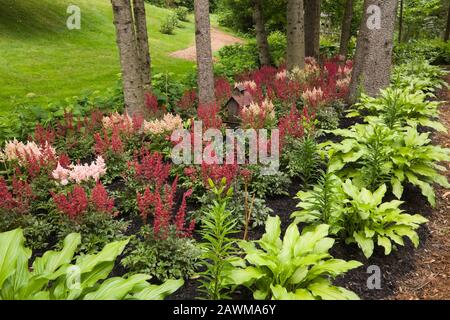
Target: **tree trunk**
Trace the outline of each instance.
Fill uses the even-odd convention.
[[[377,96],[380,90],[389,86],[392,64],[393,39],[397,12],[397,0],[364,0],[364,10],[357,42],[355,60],[350,87],[349,103],[354,103],[358,98],[361,91],[370,96]]]
[[[259,55],[260,65],[264,66],[265,65],[271,65],[271,58],[267,36],[264,19],[261,0],[253,0],[253,19],[255,27],[256,38],[257,42]]]
[[[444,41],[449,41],[450,35],[450,4],[449,7],[447,18],[447,25],[446,30],[444,36]]]
[[[304,7],[305,41],[305,54],[306,56],[318,58],[320,53],[320,29],[321,7],[321,0],[304,0]]]
[[[353,0],[347,0],[346,2],[344,14],[342,22],[341,32],[340,45],[340,52],[339,50],[340,55],[347,57],[348,53],[348,47],[351,36],[351,27],[353,15]]]
[[[301,69],[304,69],[305,64],[304,60],[305,56],[305,46],[304,39],[305,41],[304,30],[304,15],[303,0],[288,0],[287,5],[287,67],[289,71],[297,67]]]
[[[148,36],[146,18],[145,4],[144,0],[133,0],[133,5],[135,25],[136,37],[137,50],[141,67],[141,73],[143,82],[144,90],[148,91],[151,90],[151,60],[149,50]]]
[[[399,30],[398,39],[398,43],[400,43],[402,42],[403,32],[403,20],[404,4],[404,0],[400,0],[400,7],[399,24]]]
[[[195,18],[196,34],[196,50],[197,58],[198,80],[199,102],[201,104],[210,104],[215,102],[214,82],[213,65],[211,43],[211,35],[209,13],[209,0],[195,0],[194,3]]]
[[[137,54],[131,5],[130,0],[111,0],[114,18],[114,23],[116,30],[116,39],[120,57],[125,107],[127,113],[131,115],[138,114],[144,114],[144,95],[142,79],[139,66],[139,59]]]

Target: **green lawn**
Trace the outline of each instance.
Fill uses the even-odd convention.
[[[119,69],[118,54],[115,42],[115,32],[112,20],[112,12],[110,0],[0,0],[0,114],[12,110],[13,102],[34,101],[38,103],[44,103],[79,95],[84,92],[104,89],[113,86],[117,80]],[[177,28],[174,35],[164,35],[159,32],[160,24],[168,14],[168,10],[148,5],[147,11],[153,72],[173,72],[180,75],[193,69],[193,63],[168,57],[168,53],[188,47],[194,40],[194,26],[193,22],[182,23],[181,28]],[[81,30],[68,30],[66,26],[67,8],[71,4],[77,4],[81,9]]]

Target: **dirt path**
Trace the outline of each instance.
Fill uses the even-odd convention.
[[[211,28],[211,39],[212,51],[215,52],[227,45],[238,43],[243,43],[245,42],[241,39],[226,33],[215,28]],[[195,44],[188,48],[174,52],[172,52],[169,56],[183,59],[192,61],[196,61],[196,49]]]
[[[418,249],[416,256],[416,269],[407,276],[404,281],[400,282],[395,293],[391,298],[394,299],[450,299],[450,195],[450,191],[442,188],[436,188],[437,200],[437,205],[429,219],[428,227],[430,235],[425,244]],[[441,108],[441,121],[450,132],[450,91],[446,89],[442,89],[438,96],[440,101],[447,101]],[[439,133],[434,135],[433,141],[443,147],[450,148],[450,133]],[[450,179],[450,163],[446,163],[447,171],[446,175]],[[450,73],[446,79],[450,85]]]

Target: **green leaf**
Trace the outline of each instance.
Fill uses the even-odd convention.
[[[353,236],[358,245],[362,250],[366,258],[369,258],[373,253],[374,247],[374,243],[372,239],[370,238],[366,238],[363,232],[354,232]]]
[[[144,286],[144,288],[139,288],[139,291],[132,295],[133,299],[144,300],[162,300],[166,297],[172,294],[180,288],[185,282],[181,279],[176,280],[170,279],[158,286],[149,284]]]
[[[384,247],[385,255],[389,255],[391,253],[392,247],[391,241],[387,238],[382,236],[378,236],[378,245]]]
[[[24,238],[22,229],[16,229],[11,231],[0,233],[0,291],[4,283],[9,277],[13,276],[16,271],[16,266],[18,258],[22,255],[27,257],[28,260],[31,255],[31,251],[24,247]]]

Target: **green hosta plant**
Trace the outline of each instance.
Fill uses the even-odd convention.
[[[183,280],[170,280],[159,286],[148,283],[149,275],[138,274],[125,278],[119,277],[107,278],[113,268],[117,256],[121,254],[129,240],[113,242],[107,245],[98,253],[74,257],[77,248],[81,242],[81,235],[73,233],[67,236],[64,242],[64,248],[60,251],[46,251],[42,257],[35,258],[30,270],[29,261],[32,251],[24,246],[24,238],[22,229],[17,229],[0,234],[0,300],[72,300],[76,299],[91,300],[108,300],[125,299],[154,300],[161,299],[174,292],[183,284]]]
[[[383,123],[391,129],[401,127],[406,124],[412,126],[420,125],[432,128],[446,133],[446,129],[439,121],[433,120],[439,117],[439,102],[426,100],[431,96],[420,91],[413,91],[409,88],[400,89],[393,87],[382,90],[378,97],[371,97],[366,95],[362,95],[360,102],[356,105],[354,110],[348,114],[349,117],[360,116],[360,112],[363,111],[370,113],[365,119],[368,123],[379,122]]]
[[[343,190],[347,197],[344,201],[345,208],[344,219],[344,235],[347,243],[357,243],[367,258],[371,256],[373,252],[375,243],[384,248],[386,255],[390,254],[392,247],[392,242],[402,246],[404,243],[402,237],[407,236],[417,248],[419,243],[419,238],[415,230],[422,224],[429,221],[422,216],[417,214],[413,215],[405,214],[399,207],[403,202],[396,200],[383,203],[383,198],[386,192],[386,185],[382,185],[374,193],[364,188],[361,189],[354,185],[351,180],[347,180],[342,186]]]
[[[300,300],[327,299],[359,299],[356,294],[344,288],[332,285],[331,279],[361,265],[359,262],[334,259],[328,252],[334,243],[334,239],[327,237],[329,225],[319,225],[311,228],[305,228],[300,235],[297,224],[293,223],[287,228],[284,237],[280,240],[281,230],[280,217],[275,217],[269,217],[266,223],[266,232],[259,241],[243,241],[238,244],[245,254],[244,260],[234,263],[237,267],[231,272],[230,277],[233,284],[246,286],[253,290],[255,299]]]
[[[327,142],[321,145],[330,159],[329,170],[344,179],[351,178],[356,185],[374,190],[384,183],[390,183],[395,196],[400,199],[403,193],[403,185],[408,182],[418,187],[431,205],[435,206],[435,195],[433,187],[433,182],[447,188],[450,186],[445,176],[439,172],[447,170],[438,163],[441,161],[450,161],[450,150],[432,145],[428,133],[418,133],[415,127],[405,127],[400,130],[391,130],[382,124],[358,124],[348,129],[335,130],[332,132],[345,138],[339,143]]]
[[[357,124],[348,129],[338,129],[331,132],[344,138],[341,142],[337,143],[329,141],[321,144],[322,150],[324,150],[329,159],[329,171],[342,177],[355,179],[359,185],[365,186],[374,189],[389,179],[390,174],[392,170],[392,164],[389,160],[391,152],[391,145],[395,138],[395,132],[391,130],[383,125],[361,124]]]
[[[450,161],[450,149],[446,149],[432,145],[429,137],[429,133],[418,133],[416,129],[411,127],[406,127],[402,133],[398,135],[394,142],[391,146],[392,150],[390,157],[392,164],[392,176],[390,182],[392,186],[393,192],[399,200],[403,193],[403,186],[407,181],[420,188],[422,193],[433,207],[435,206],[435,194],[433,184],[434,182],[446,188],[450,187],[446,177],[440,174],[440,171],[446,172],[446,168],[438,164],[441,161]]]
[[[338,177],[331,173],[326,173],[321,177],[316,185],[311,190],[298,192],[296,198],[300,200],[299,204],[297,206],[301,210],[294,212],[291,216],[291,218],[295,218],[296,223],[304,222],[305,223],[324,223],[330,225],[330,234],[337,234],[342,230],[343,226],[344,211],[343,202],[345,196],[342,190],[342,182]]]

